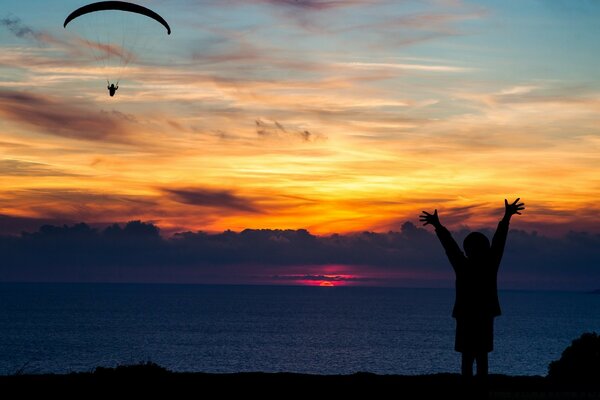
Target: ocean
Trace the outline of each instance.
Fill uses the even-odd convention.
[[[96,367],[152,361],[174,371],[233,372],[250,371],[343,374],[365,371],[380,374],[425,374],[460,371],[460,354],[453,351],[455,322],[450,316],[454,298],[453,289],[419,289],[397,288],[195,285],[127,284],[24,284],[2,283],[0,287],[0,374],[27,373],[60,373],[92,370]],[[490,373],[517,375],[546,375],[549,362],[558,358],[572,340],[589,331],[600,332],[600,295],[577,292],[529,291],[500,291],[503,315],[495,320],[495,351],[490,354]]]

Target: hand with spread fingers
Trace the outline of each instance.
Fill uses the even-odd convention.
[[[435,209],[433,214],[431,214],[425,211],[422,211],[422,215],[420,215],[420,222],[424,222],[423,226],[424,225],[428,225],[430,224],[436,228],[440,227],[441,225],[440,221],[438,216],[437,209]]]
[[[510,203],[508,203],[507,199],[504,200],[505,206],[505,213],[504,217],[505,219],[509,219],[515,214],[521,215],[521,211],[525,209],[524,204],[525,203],[519,203],[520,199],[521,198],[517,198],[514,202]]]

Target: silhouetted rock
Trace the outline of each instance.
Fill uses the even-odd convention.
[[[585,333],[577,339],[573,340],[572,344],[564,350],[559,360],[550,363],[548,377],[552,380],[560,382],[579,383],[591,384],[600,382],[600,336],[594,332],[592,333]]]

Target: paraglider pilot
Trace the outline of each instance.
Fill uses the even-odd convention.
[[[118,84],[116,87],[114,83],[112,84],[109,85],[111,86],[107,86],[107,88],[109,91],[110,96],[113,97],[118,89],[119,88]]]

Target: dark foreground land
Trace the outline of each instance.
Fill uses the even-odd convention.
[[[318,398],[334,396],[338,398],[345,395],[349,398],[393,398],[397,399],[430,398],[453,399],[463,398],[516,399],[600,399],[600,381],[592,384],[580,384],[552,381],[545,377],[533,376],[514,377],[502,375],[491,375],[487,382],[465,382],[458,374],[441,374],[417,376],[378,375],[366,373],[359,373],[351,375],[313,375],[282,373],[246,373],[224,374],[192,373],[173,373],[154,364],[142,364],[131,366],[122,366],[115,368],[97,368],[94,372],[57,375],[24,375],[0,376],[0,390],[4,393],[18,393],[21,398],[29,394],[42,394],[46,397],[56,395],[62,397],[96,398],[100,396],[110,398],[131,395],[137,398],[149,395],[153,397],[181,398]]]

